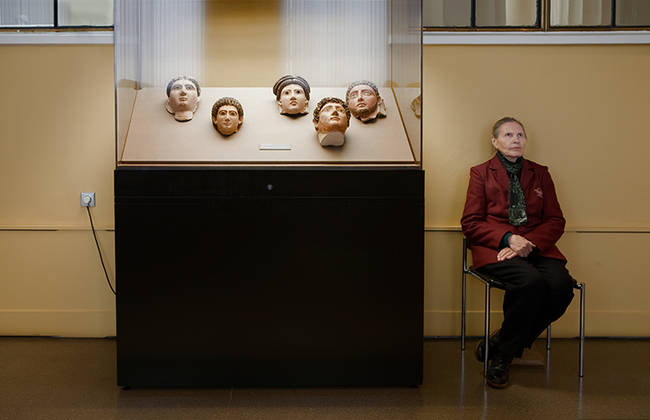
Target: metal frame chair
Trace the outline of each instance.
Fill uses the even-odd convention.
[[[497,279],[491,276],[476,271],[472,266],[468,266],[467,259],[467,250],[469,246],[469,240],[463,237],[463,256],[462,279],[462,310],[461,333],[461,350],[465,351],[466,321],[466,277],[468,274],[482,281],[485,286],[485,312],[484,339],[486,344],[484,354],[484,374],[487,374],[488,362],[488,349],[490,322],[490,292],[492,288],[505,290],[505,285]],[[585,282],[574,282],[574,289],[580,289],[580,325],[579,348],[579,377],[583,377],[584,332],[585,298]],[[551,329],[550,323],[547,329],[546,351],[550,351]]]

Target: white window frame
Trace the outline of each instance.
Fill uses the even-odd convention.
[[[492,32],[482,31],[478,32],[444,31],[428,31],[423,33],[423,45],[566,45],[631,44],[650,44],[650,31],[575,31],[523,32],[519,31],[515,32]]]
[[[82,31],[42,32],[22,31],[17,30],[13,31],[4,31],[0,32],[0,44],[22,44],[26,45],[55,44],[114,44],[113,31]]]

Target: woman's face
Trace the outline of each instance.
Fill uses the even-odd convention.
[[[171,88],[168,100],[169,106],[173,112],[190,111],[194,112],[197,107],[199,101],[198,92],[193,82],[185,79],[175,81]]]
[[[307,107],[308,101],[302,87],[296,84],[291,84],[284,87],[281,92],[280,99],[277,101],[282,113],[291,114],[296,114],[305,112]]]
[[[507,122],[500,126],[498,130],[498,137],[492,137],[491,140],[494,147],[499,151],[509,160],[513,162],[523,155],[526,143],[526,136],[524,130],[521,125],[515,122]]]

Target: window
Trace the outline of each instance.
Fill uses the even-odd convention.
[[[113,0],[1,0],[0,5],[0,28],[18,29],[29,28],[51,28],[55,29],[78,28],[109,28],[113,26]]]
[[[650,0],[423,0],[423,18],[425,30],[459,30],[463,31],[482,30],[521,30],[544,31],[578,29],[583,30],[605,30],[650,29]]]
[[[541,24],[541,13],[540,0],[423,0],[423,14],[424,26],[430,28],[451,28],[471,30],[476,29],[515,28],[529,29],[540,28]]]
[[[551,8],[550,25],[555,28],[562,27],[573,27],[577,28],[588,27],[622,28],[633,27],[637,28],[650,26],[650,1],[646,0],[592,0],[588,1],[580,0],[551,0]]]

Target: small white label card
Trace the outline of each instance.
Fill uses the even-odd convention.
[[[259,150],[292,150],[292,145],[290,144],[259,144]]]

